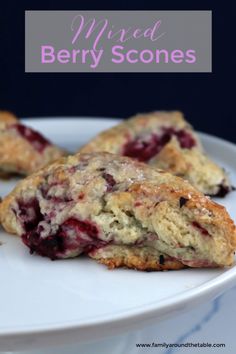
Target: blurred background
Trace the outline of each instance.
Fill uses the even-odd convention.
[[[202,0],[194,1],[134,1],[121,0],[117,1],[82,1],[60,0],[54,1],[44,0],[18,1],[0,1],[0,38],[1,42],[0,61],[0,108],[10,110],[22,117],[57,116],[89,116],[116,117],[127,117],[135,113],[163,109],[178,109],[183,111],[190,122],[198,129],[227,139],[236,142],[236,122],[233,116],[232,102],[234,86],[233,81],[233,1],[228,0],[223,2]],[[76,10],[84,10],[213,10],[213,73],[147,74],[103,74],[59,73],[33,74],[24,72],[24,10]]]

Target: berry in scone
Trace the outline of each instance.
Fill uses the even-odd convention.
[[[13,114],[4,111],[0,111],[0,173],[5,175],[18,174],[28,175],[51,162],[52,162],[59,158],[65,154],[60,148],[54,145],[38,132],[22,124]]]
[[[196,134],[184,118],[181,112],[172,112],[155,112],[147,114],[140,114],[125,121],[110,129],[103,132],[93,139],[80,150],[80,152],[87,153],[99,151],[105,151],[121,155],[130,157],[167,171],[186,179],[203,193],[207,195],[223,197],[232,189],[227,175],[224,170],[215,163],[206,155]]]
[[[187,181],[161,170],[160,171],[133,159],[107,153],[95,153],[93,154],[78,154],[61,159],[21,181],[11,193],[0,203],[0,220],[6,231],[20,236],[31,252],[53,259],[75,257],[82,253],[86,254],[111,268],[123,266],[143,270],[179,269],[185,267],[219,267],[228,266],[233,263],[236,244],[236,233],[235,226],[224,207],[217,204],[190,185]]]

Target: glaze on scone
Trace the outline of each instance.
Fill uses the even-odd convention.
[[[54,145],[39,133],[28,127],[20,123],[13,114],[5,111],[0,111],[0,173],[4,175],[9,175],[13,173],[27,175],[52,162],[64,155],[63,151]]]
[[[166,170],[187,180],[193,185],[206,195],[224,197],[231,189],[230,182],[224,170],[217,165],[207,157],[196,134],[180,112],[154,112],[147,114],[141,114],[131,118],[110,129],[103,132],[93,139],[80,150],[80,152],[87,153],[99,151],[105,151],[131,157],[159,168]]]
[[[136,160],[107,153],[96,153],[92,154],[78,154],[61,159],[21,181],[11,193],[0,203],[0,221],[7,232],[19,235],[31,251],[53,259],[75,257],[83,252],[112,268],[122,266],[144,270],[178,269],[186,266],[195,267],[221,267],[231,265],[233,261],[233,253],[236,247],[236,233],[234,224],[224,207],[213,202],[181,178],[153,168]]]

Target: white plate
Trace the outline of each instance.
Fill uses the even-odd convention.
[[[169,272],[155,272],[149,273],[120,269],[111,271],[93,261],[83,257],[71,260],[55,261],[29,254],[28,250],[19,239],[0,232],[0,241],[4,243],[0,248],[0,350],[16,350],[35,349],[44,346],[63,343],[88,341],[124,332],[129,329],[145,325],[174,315],[191,308],[198,303],[206,301],[218,295],[232,285],[236,278],[236,266],[229,269],[192,269]],[[115,120],[83,118],[78,119],[62,118],[60,119],[46,119],[27,120],[27,124],[41,131],[53,141],[71,150],[75,150],[98,132],[115,124]],[[202,140],[209,154],[229,171],[232,181],[236,186],[236,164],[235,160],[236,146],[217,138],[201,134]],[[219,201],[226,206],[233,218],[235,218],[236,206],[236,192]],[[5,195],[13,186],[16,181],[6,182],[0,182],[0,195]]]

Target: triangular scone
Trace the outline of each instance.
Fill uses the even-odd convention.
[[[59,158],[65,154],[62,150],[54,145],[39,133],[24,125],[11,113],[4,111],[0,111],[0,173],[2,174],[9,175],[13,173],[27,175],[52,162]]]
[[[141,114],[131,118],[110,129],[103,132],[93,139],[80,150],[80,152],[87,153],[99,151],[105,151],[130,157],[168,171],[187,180],[204,194],[214,196],[223,196],[232,189],[225,171],[207,157],[196,134],[184,118],[181,112],[154,112],[147,114]]]
[[[74,257],[84,253],[111,267],[125,266],[144,270],[177,269],[185,266],[196,267],[221,267],[231,265],[236,244],[236,233],[235,226],[224,207],[213,202],[181,178],[153,168],[136,160],[107,153],[96,153],[92,154],[79,154],[63,158],[21,181],[11,193],[0,203],[0,220],[6,231],[20,236],[31,251],[52,259]]]

